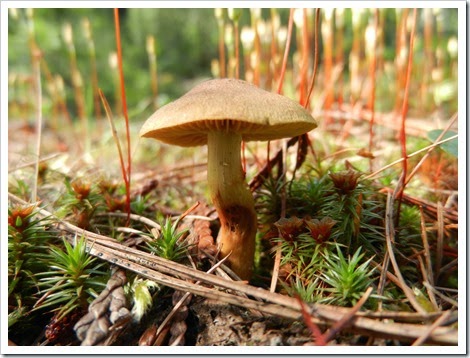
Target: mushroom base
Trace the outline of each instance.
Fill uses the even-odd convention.
[[[247,280],[251,278],[253,270],[255,246],[256,226],[256,218],[249,209],[239,206],[235,206],[227,208],[224,218],[220,217],[221,223],[221,227],[216,241],[219,243],[221,256],[223,257],[230,255],[227,260],[232,270],[241,278]],[[225,221],[225,225],[221,222]]]
[[[211,197],[220,219],[221,227],[217,239],[221,252],[222,257],[229,255],[227,260],[230,267],[240,278],[247,280],[251,278],[253,269],[255,246],[255,239],[257,228],[257,220],[254,208],[254,200],[245,180],[245,176],[242,169],[240,152],[241,142],[241,136],[228,130],[208,133],[208,181]]]

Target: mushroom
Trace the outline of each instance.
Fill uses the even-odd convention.
[[[141,137],[155,138],[165,143],[187,147],[208,144],[207,176],[210,195],[219,217],[221,225],[217,239],[222,257],[230,255],[227,260],[232,270],[242,279],[249,280],[252,274],[255,248],[255,237],[257,229],[257,218],[254,207],[254,199],[245,181],[245,175],[241,163],[241,141],[272,140],[300,135],[314,129],[317,125],[313,117],[298,103],[286,97],[263,90],[245,81],[234,79],[216,79],[203,82],[178,99],[160,108],[145,122],[140,132]]]

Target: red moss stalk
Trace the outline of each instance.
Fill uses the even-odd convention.
[[[120,82],[122,104],[122,108],[123,114],[125,118],[126,128],[127,154],[127,167],[125,179],[126,195],[126,207],[128,216],[127,219],[127,223],[129,223],[131,207],[130,206],[130,192],[131,170],[131,145],[130,136],[129,121],[127,107],[124,79],[122,61],[122,54],[120,32],[119,10],[115,7],[114,11],[117,54]]]

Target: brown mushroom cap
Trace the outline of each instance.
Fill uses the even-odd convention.
[[[241,134],[244,141],[265,140],[271,140],[296,136],[307,132],[317,127],[317,123],[307,110],[298,103],[286,97],[263,90],[245,81],[233,79],[215,79],[203,82],[178,99],[157,110],[144,124],[140,132],[141,137],[155,138],[165,143],[187,147],[207,144],[207,132],[216,130],[233,131]]]

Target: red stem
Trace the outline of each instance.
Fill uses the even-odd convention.
[[[301,62],[300,77],[299,100],[301,104],[306,103],[307,92],[308,88],[307,87],[308,67],[309,45],[308,24],[307,17],[307,13],[306,9],[303,9],[303,16],[302,39],[302,47]]]
[[[223,25],[219,27],[219,76],[220,78],[224,78],[226,77],[225,64],[226,60],[225,59],[225,42],[224,37],[225,39],[224,31],[225,33],[225,28]]]
[[[235,41],[235,59],[236,63],[235,74],[235,78],[238,79],[239,79],[240,75],[239,74],[240,67],[239,54],[239,31],[238,20],[234,22]]]
[[[417,10],[416,7],[413,11],[413,19],[409,43],[409,52],[406,75],[402,107],[401,112],[401,125],[399,135],[403,162],[402,171],[399,182],[394,192],[394,196],[397,200],[397,208],[395,218],[395,225],[399,225],[401,206],[404,190],[407,183],[406,180],[408,169],[408,158],[406,146],[406,118],[408,107],[409,88],[411,75],[413,55],[414,36],[415,34],[417,14]]]
[[[324,25],[328,27],[328,31],[323,36],[324,45],[323,43],[323,65],[325,93],[325,97],[323,105],[323,109],[328,113],[331,111],[333,103],[334,98],[333,89],[334,88],[331,84],[333,67],[333,39],[332,18],[328,19],[324,19]],[[331,123],[332,119],[328,114],[325,119],[325,123]]]
[[[307,107],[314,87],[318,64],[318,42],[319,25],[320,9],[316,9],[315,17],[315,21],[314,42],[314,66],[309,91],[306,100],[307,101],[303,104],[306,109]]]
[[[299,296],[296,297],[300,305],[301,309],[302,315],[304,322],[312,334],[312,337],[314,341],[316,346],[326,346],[327,342],[325,338],[325,336],[321,331],[319,327],[313,322],[305,304]]]
[[[373,149],[374,135],[375,110],[375,99],[376,93],[375,82],[376,78],[377,56],[377,37],[374,41],[374,45],[371,62],[369,68],[370,72],[371,84],[371,90],[369,100],[369,105],[371,112],[371,118],[369,128],[369,153],[372,153]],[[374,18],[375,16],[375,21],[374,26],[375,36],[378,36],[379,14],[379,10],[375,8]],[[370,160],[370,171],[373,172],[372,163],[372,157]]]
[[[401,146],[401,152],[403,159],[403,178],[406,178],[407,174],[408,166],[408,158],[406,144],[406,118],[408,110],[408,106],[409,90],[412,68],[413,56],[413,50],[417,15],[417,11],[416,7],[413,11],[413,20],[410,35],[409,48],[409,52],[405,84],[403,101],[401,113],[401,125],[400,129],[399,138]],[[405,185],[404,180],[399,192],[399,199],[401,199]]]
[[[287,65],[287,61],[290,48],[292,34],[293,26],[294,13],[294,9],[290,9],[290,12],[288,26],[288,30],[286,44],[281,71],[277,90],[277,93],[280,94],[282,90],[285,72]]]
[[[290,48],[292,34],[293,28],[294,13],[294,9],[291,8],[290,10],[287,35],[286,43],[282,65],[277,91],[278,94],[280,94],[282,90],[285,72],[286,71],[288,56]],[[267,152],[268,154],[267,161],[269,173],[271,169],[270,164],[270,160],[269,156],[270,150],[270,140],[267,143]]]
[[[239,74],[240,69],[239,50],[239,30],[238,21],[237,19],[234,23],[235,41],[235,59],[236,63],[235,70],[235,78],[239,80],[240,74]],[[244,173],[246,173],[246,158],[245,151],[246,147],[244,142],[243,140],[241,145],[242,157],[242,168]]]
[[[125,88],[122,61],[122,54],[120,32],[119,9],[115,7],[114,11],[115,25],[116,41],[119,73],[120,79],[121,94],[123,115],[124,115],[126,124],[126,135],[128,160],[127,171],[127,175],[124,180],[125,180],[126,192],[126,206],[128,217],[127,221],[129,222],[130,214],[130,189],[131,167],[131,153],[129,121],[127,108]]]
[[[271,82],[269,85],[272,89],[272,85],[277,78],[277,64],[275,60],[276,59],[277,49],[277,44],[275,40],[276,36],[274,22],[274,16],[273,9],[271,9],[271,18],[273,25],[272,27],[271,25],[271,38],[272,38],[270,50],[271,50],[271,60],[273,64],[273,66],[271,78]]]

